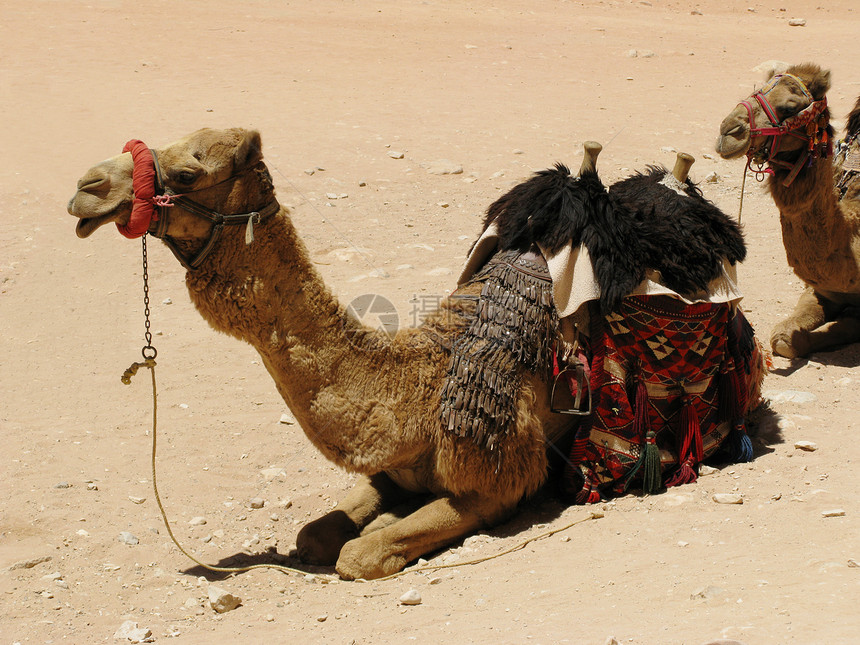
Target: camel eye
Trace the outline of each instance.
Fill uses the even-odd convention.
[[[187,170],[183,170],[178,173],[176,177],[177,182],[183,185],[189,186],[195,182],[197,174]]]
[[[801,109],[802,107],[801,102],[791,101],[783,105],[778,108],[781,115],[783,119],[789,118],[796,115]]]

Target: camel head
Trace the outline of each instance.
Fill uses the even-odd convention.
[[[812,64],[802,64],[789,67],[784,75],[771,72],[763,89],[738,104],[721,123],[719,136],[716,141],[715,150],[725,159],[733,159],[745,154],[760,163],[777,154],[789,156],[808,145],[808,141],[798,136],[782,136],[778,131],[784,133],[792,131],[809,133],[807,127],[810,122],[819,123],[819,128],[829,128],[829,112],[826,107],[825,95],[830,87],[830,72]]]
[[[68,204],[68,212],[79,219],[75,230],[79,237],[86,238],[103,225],[112,222],[128,237],[140,236],[147,231],[185,247],[205,244],[217,222],[208,213],[228,217],[245,217],[244,223],[251,211],[259,211],[274,203],[274,194],[269,174],[262,163],[261,140],[258,131],[237,128],[222,130],[204,128],[152,153],[139,141],[133,149],[101,162],[87,171],[77,184],[77,191]],[[137,232],[129,235],[129,228]]]

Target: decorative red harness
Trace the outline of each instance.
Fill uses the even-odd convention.
[[[225,225],[246,225],[246,244],[253,240],[253,225],[263,221],[280,210],[280,206],[276,199],[258,211],[234,214],[222,214],[192,200],[186,195],[208,189],[231,180],[250,169],[250,167],[215,184],[181,194],[168,194],[166,190],[156,152],[139,140],[133,139],[124,144],[123,152],[131,152],[133,161],[132,185],[134,194],[131,217],[126,225],[116,224],[120,233],[131,240],[149,233],[165,242],[183,266],[189,270],[196,269],[214,248]],[[166,235],[168,219],[167,208],[177,206],[213,224],[211,233],[201,250],[192,257],[185,254],[178,246],[173,239]],[[158,224],[153,229],[153,222]]]
[[[818,158],[828,158],[832,153],[832,143],[827,130],[828,120],[826,116],[827,104],[826,96],[816,102],[801,79],[791,74],[780,74],[774,76],[764,88],[752,95],[767,116],[770,127],[756,127],[753,107],[750,99],[740,102],[748,111],[750,139],[762,137],[772,137],[771,143],[754,152],[750,150],[747,154],[748,160],[747,169],[754,163],[759,167],[753,169],[759,181],[763,180],[765,175],[774,175],[773,165],[789,170],[788,176],[782,181],[784,186],[789,187],[802,168]],[[780,122],[779,118],[767,99],[767,95],[783,77],[791,78],[797,83],[810,104],[795,115]],[[785,134],[808,142],[806,147],[794,163],[775,158],[780,151],[780,140]]]

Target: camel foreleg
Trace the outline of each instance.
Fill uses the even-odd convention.
[[[843,315],[830,322],[826,323],[821,327],[810,332],[810,353],[831,349],[852,343],[860,342],[860,318],[853,316]]]
[[[358,537],[363,529],[381,514],[403,502],[410,494],[397,485],[383,472],[369,477],[362,477],[337,506],[327,514],[307,524],[299,531],[296,541],[298,555],[303,562],[319,565],[335,565],[344,544]]]
[[[843,345],[860,341],[860,319],[856,314],[856,306],[848,309],[827,299],[814,291],[811,287],[807,287],[801,296],[791,316],[774,328],[771,335],[771,346],[775,354],[789,358],[803,357],[815,352],[834,348]]]
[[[813,349],[813,344],[810,332],[822,326],[827,320],[825,305],[826,301],[817,294],[812,287],[807,287],[799,299],[792,314],[785,320],[775,326],[771,334],[771,346],[774,354],[788,358],[796,358],[808,355]]]
[[[423,555],[441,548],[484,527],[494,525],[508,517],[515,509],[516,504],[484,499],[475,494],[466,496],[437,498],[401,520],[350,541],[343,546],[336,565],[337,572],[345,579],[373,579],[393,574],[403,569],[407,564]]]

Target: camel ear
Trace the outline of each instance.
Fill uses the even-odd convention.
[[[243,131],[243,137],[236,149],[234,156],[234,168],[238,171],[252,166],[261,161],[263,157],[260,133],[256,130]]]
[[[808,88],[810,92],[817,101],[823,98],[831,86],[831,74],[830,70],[821,70],[821,73],[815,75],[808,85]]]

